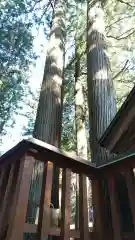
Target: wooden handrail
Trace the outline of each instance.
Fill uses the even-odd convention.
[[[39,157],[41,161],[44,161],[44,156],[52,162],[62,168],[65,167],[65,168],[69,168],[74,172],[82,173],[82,172],[87,175],[91,175],[96,174],[96,166],[95,164],[81,158],[76,155],[75,155],[61,151],[57,148],[49,144],[43,142],[36,139],[32,138],[33,139],[23,140],[13,148],[6,153],[0,157],[0,165],[2,165],[9,161],[12,162],[21,158],[26,152],[31,151],[31,155],[33,151],[33,155]]]
[[[57,148],[49,144],[43,142],[34,138],[30,138],[32,139],[23,140],[10,150],[0,157],[0,166],[10,161],[11,162],[20,159],[24,154],[25,153],[30,150],[30,151],[34,150],[35,151],[34,155],[39,154],[41,158],[44,162],[44,157],[45,155],[47,160],[48,159],[54,163],[60,166],[72,169],[73,169],[74,172],[77,164],[78,171],[76,172],[80,171],[87,174],[95,174],[100,172],[100,169],[104,170],[104,169],[108,171],[108,170],[120,167],[124,164],[125,165],[130,165],[131,167],[135,164],[133,163],[135,158],[135,151],[129,152],[119,155],[115,157],[105,164],[98,166],[97,167],[95,163],[92,163],[89,161],[81,158],[74,154],[74,155],[67,152],[64,152]],[[64,160],[64,165],[63,162],[63,158]]]
[[[101,171],[105,171],[104,170],[108,171],[112,170],[111,171],[115,170],[115,168],[119,168],[118,169],[122,167],[124,165],[130,167],[128,168],[135,166],[135,151],[131,151],[133,152],[128,152],[124,154],[116,155],[116,157],[115,157],[108,162],[102,165],[95,167],[100,170],[101,168]]]

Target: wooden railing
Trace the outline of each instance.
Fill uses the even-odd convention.
[[[133,168],[135,167],[135,154],[132,154],[126,158],[121,158],[121,160],[99,167],[95,167],[87,161],[83,161],[77,157],[72,157],[62,153],[55,148],[49,145],[33,139],[30,141],[23,141],[14,149],[2,157],[0,161],[0,240],[19,240],[28,239],[45,240],[49,236],[59,236],[59,239],[63,240],[70,239],[77,239],[86,240],[90,239],[101,240],[110,239],[115,240],[130,239],[134,239],[135,221],[135,192]],[[53,172],[53,164],[55,164],[61,169],[62,175],[61,202],[61,214],[60,223],[57,227],[51,225],[51,207],[50,209]],[[118,181],[119,174],[124,177],[128,191],[129,202],[130,206],[133,226],[133,231],[129,232],[126,232],[122,229],[120,217],[120,203],[116,188]],[[76,229],[70,229],[71,216],[71,200],[70,196],[71,192],[71,186],[70,184],[72,172],[79,174],[79,227]],[[88,222],[88,213],[87,196],[86,177],[92,180],[92,189],[94,217],[94,225],[92,230],[89,229]],[[106,209],[105,202],[108,201],[108,203],[110,211],[109,219],[110,223],[108,228],[106,221]],[[108,191],[108,200],[107,200],[105,191],[104,190],[104,184]],[[34,191],[37,193],[34,195],[39,197],[39,199],[35,201],[33,195]],[[40,176],[39,180],[39,184],[37,187],[37,175]]]
[[[111,213],[110,220],[112,227],[113,238],[114,240],[131,239],[135,239],[135,233],[134,235],[135,227],[135,177],[134,173],[135,163],[135,152],[133,152],[129,154],[128,153],[118,157],[113,161],[110,163],[106,164],[103,166],[97,167],[100,172],[101,179],[105,181],[107,184],[108,189],[109,201]]]

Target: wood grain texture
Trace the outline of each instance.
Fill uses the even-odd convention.
[[[69,233],[70,229],[70,217],[71,211],[70,194],[71,190],[70,186],[71,176],[71,171],[68,169],[63,169],[62,176],[62,191],[61,208],[61,223],[60,225],[61,229],[60,236],[60,240],[68,240],[70,237]]]
[[[133,170],[131,169],[126,169],[124,175],[125,175],[126,183],[128,191],[128,196],[129,198],[131,211],[132,215],[132,219],[134,227],[134,232],[135,230],[135,179],[133,174]]]
[[[19,170],[18,177],[16,185],[16,189],[15,191],[13,203],[9,218],[9,226],[7,234],[6,240],[15,240],[20,239],[18,240],[23,240],[24,227],[25,223],[26,215],[28,200],[30,186],[32,173],[33,169],[33,163],[34,165],[33,157],[27,155],[22,159],[20,160],[21,162]]]
[[[15,165],[12,164],[10,170],[8,181],[6,188],[5,193],[3,197],[2,205],[0,213],[0,233],[3,229],[3,224],[5,221],[5,215],[6,209],[8,206],[8,201],[10,201],[10,197],[12,188],[13,179],[14,175]]]
[[[79,175],[79,224],[80,236],[81,240],[87,240],[91,239],[89,237],[88,220],[88,212],[87,195],[87,191],[86,176],[84,175]]]
[[[94,230],[96,237],[96,239],[100,240],[104,240],[105,235],[104,228],[105,223],[104,222],[104,205],[102,191],[101,179],[95,179],[95,177],[92,181],[92,200],[94,215]]]
[[[108,185],[110,200],[111,207],[112,221],[113,235],[113,239],[116,240],[122,240],[121,232],[120,219],[120,214],[119,205],[116,189],[115,184],[115,180],[113,176],[111,176],[108,181]]]
[[[43,240],[48,236],[50,227],[50,212],[51,194],[52,186],[53,168],[53,164],[50,162],[45,162],[44,164],[44,168],[42,184],[41,197],[40,203],[39,218],[37,233],[38,239]]]

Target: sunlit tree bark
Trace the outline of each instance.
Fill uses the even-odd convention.
[[[65,41],[65,21],[66,1],[62,0],[56,0],[55,4],[54,13],[48,48],[44,73],[43,82],[41,87],[41,91],[40,95],[39,102],[36,119],[33,136],[38,139],[48,143],[57,147],[60,147],[61,130],[62,114],[62,93],[63,75],[64,63]],[[59,169],[54,165],[53,177],[52,198],[51,202],[55,208],[59,208]]]
[[[104,33],[104,19],[102,7],[100,1],[92,6],[92,2],[88,3],[88,24],[87,53],[87,64],[88,78],[87,76],[88,82],[88,100],[89,108],[90,130],[90,139],[91,145],[92,161],[98,164],[102,164],[108,160],[108,155],[105,149],[100,148],[98,141],[112,120],[116,113],[116,107],[115,96],[113,87],[113,83],[109,75],[109,60],[107,55],[106,48]]]
[[[51,144],[58,147],[60,146],[61,121],[62,111],[62,84],[63,78],[64,58],[65,36],[65,1],[61,0],[56,0],[54,16],[52,26],[48,48],[45,68],[42,86],[40,96],[35,125],[33,136],[41,140]]]
[[[76,126],[77,150],[77,154],[81,157],[85,159],[87,159],[87,141],[85,127],[85,119],[86,111],[84,95],[84,89],[83,84],[80,77],[80,59],[79,52],[77,46],[76,47],[76,55],[75,60],[76,58],[75,65],[75,120]]]
[[[80,59],[79,48],[76,40],[75,57],[75,116],[76,134],[76,151],[77,155],[84,159],[87,159],[87,142],[85,126],[85,113],[86,115],[85,108],[84,89],[80,75]],[[79,177],[80,176],[76,175],[76,228],[79,227],[79,221],[78,223],[79,217]]]
[[[88,1],[88,23],[87,54],[88,86],[89,119],[90,121],[90,137],[91,147],[92,161],[98,164],[102,164],[108,161],[112,157],[107,150],[100,147],[98,142],[104,132],[114,117],[116,113],[116,107],[114,91],[113,87],[113,83],[109,75],[109,62],[106,50],[105,38],[104,33],[104,14],[102,6],[100,1]],[[131,231],[132,227],[131,218],[131,212],[130,214],[128,195],[126,189],[125,180],[121,174],[116,180],[117,190],[120,202],[120,212],[121,224],[123,231]],[[105,202],[106,216],[106,225],[110,225],[109,222],[110,217],[109,212],[109,202],[106,183],[104,180],[103,184],[103,188],[106,204]]]
[[[116,113],[116,105],[114,91],[113,87],[113,83],[109,75],[109,60],[107,55],[106,48],[104,32],[105,27],[104,26],[104,13],[100,2],[94,1],[88,1],[88,13],[87,18],[88,16],[87,29],[87,73],[88,95],[89,114],[90,128],[90,135],[91,157],[91,161],[97,164],[97,165],[102,164],[108,161],[110,156],[106,149],[101,148],[98,142],[104,132],[108,126],[111,122]],[[105,199],[105,211],[104,213],[106,217],[106,222],[107,232],[110,225],[110,221],[108,221],[110,212],[108,195],[107,190],[107,185],[104,181],[102,185]],[[95,206],[94,201],[92,206]]]

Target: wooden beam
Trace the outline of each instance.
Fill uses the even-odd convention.
[[[108,187],[110,199],[111,208],[112,218],[112,222],[113,234],[114,240],[122,240],[121,232],[120,219],[120,213],[118,199],[115,185],[115,183],[116,185],[115,180],[113,176],[110,176],[109,180],[108,178]]]
[[[8,181],[5,191],[5,193],[3,197],[1,210],[0,213],[0,233],[3,229],[3,224],[5,221],[5,216],[6,208],[8,207],[7,205],[10,200],[10,198],[12,187],[13,180],[15,171],[15,164],[12,164],[10,170]]]
[[[25,227],[24,232],[31,233],[37,233],[37,225],[33,224],[25,223]],[[69,237],[72,238],[80,239],[80,234],[79,230],[71,229],[69,231]],[[49,229],[49,235],[52,236],[60,236],[60,228],[57,228],[53,227]],[[94,233],[89,233],[90,236],[94,235],[92,234]]]
[[[53,163],[52,163],[48,161],[44,163],[44,168],[42,184],[41,197],[40,202],[39,219],[37,233],[38,237],[37,238],[41,240],[44,240],[47,236],[48,238],[50,226],[50,212],[51,194],[52,186],[53,168]]]
[[[13,203],[9,218],[9,228],[8,228],[6,240],[23,240],[24,227],[25,223],[27,207],[28,202],[29,192],[30,187],[31,179],[33,168],[34,161],[33,157],[27,155],[22,159],[20,161],[20,165],[17,182],[16,183],[16,188]]]
[[[79,223],[80,235],[80,239],[83,240],[87,240],[91,239],[89,237],[88,218],[88,212],[87,195],[87,191],[86,176],[81,174],[80,176],[79,174]]]
[[[37,231],[37,225],[33,224],[25,223],[25,227],[24,232],[31,233],[36,233]],[[80,239],[80,234],[79,230],[71,229],[70,228],[69,234],[70,238],[73,238]],[[58,236],[59,238],[60,234],[60,228],[50,228],[49,231],[49,235],[52,236]],[[128,233],[124,232],[123,235],[124,239],[128,240],[131,239],[135,239],[135,233],[131,232],[132,233],[126,232]],[[97,240],[97,239],[94,232],[89,232],[89,239],[96,240]],[[108,240],[112,240],[112,235],[109,234],[108,236],[106,233],[104,240],[106,239]]]
[[[94,178],[92,180],[92,201],[94,213],[94,230],[96,237],[96,239],[100,240],[104,240],[105,235],[104,230],[104,205],[103,200],[102,187],[101,185],[102,179],[98,179]]]
[[[135,179],[133,174],[133,170],[131,169],[126,169],[124,173],[126,181],[127,188],[128,190],[128,194],[130,205],[132,215],[132,219],[134,227],[134,232],[135,230]]]
[[[113,151],[113,147],[114,149],[116,145],[119,140],[124,133],[129,127],[130,122],[134,119],[135,115],[135,105],[133,105],[129,110],[128,108],[128,112],[124,114],[124,120],[123,118],[119,123],[118,122],[116,127],[115,124],[111,130],[112,132],[110,134],[112,135],[109,137],[107,136],[108,141],[106,143],[105,141],[104,147],[106,147],[109,151]],[[109,133],[107,134],[109,135]]]
[[[64,168],[62,172],[62,191],[61,208],[61,222],[60,226],[61,228],[60,235],[60,239],[62,240],[66,240],[70,239],[69,233],[70,229],[70,217],[71,211],[70,196],[71,188],[70,184],[71,178],[71,171],[68,169]]]
[[[3,185],[6,172],[6,166],[5,168],[3,167],[2,166],[0,173],[0,199],[2,199],[3,195],[2,197],[3,194],[3,190],[2,192],[3,188]],[[2,200],[0,200],[0,210],[2,205]]]
[[[4,167],[3,165],[4,170],[4,174],[2,183],[1,187],[0,198],[0,212],[1,210],[4,199],[4,197],[6,189],[8,182],[10,172],[11,166],[10,162],[8,165],[7,163]]]

